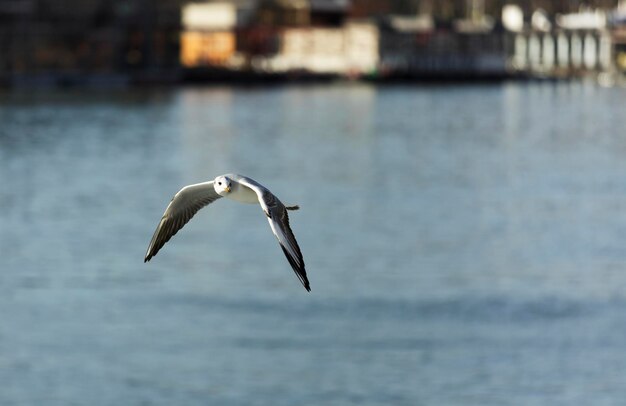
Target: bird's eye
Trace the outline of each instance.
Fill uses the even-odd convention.
[[[218,185],[221,185],[222,183],[223,182],[218,182]]]

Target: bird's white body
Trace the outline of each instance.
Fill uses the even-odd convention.
[[[259,198],[256,192],[248,187],[244,186],[238,182],[229,182],[229,192],[226,191],[219,187],[217,179],[224,177],[218,177],[214,183],[214,187],[217,193],[226,198],[243,203],[252,204],[259,204]],[[230,174],[226,176],[230,179],[237,179],[234,177],[238,175],[234,175]]]
[[[242,203],[253,204],[259,204],[258,198],[257,194],[247,187],[243,187],[239,186],[234,188],[232,192],[225,197]]]

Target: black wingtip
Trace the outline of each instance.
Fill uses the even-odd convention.
[[[150,261],[156,254],[156,252],[151,252],[153,251],[149,249],[146,253],[144,259],[144,263],[146,263]]]
[[[303,268],[304,276],[304,277],[301,281],[303,285],[307,292],[309,292],[311,291],[310,284],[306,275],[306,273]]]
[[[281,243],[280,246],[287,259],[295,273],[298,278],[306,290],[309,292],[311,291],[310,286],[302,258],[300,257],[301,266],[291,257],[285,247]]]

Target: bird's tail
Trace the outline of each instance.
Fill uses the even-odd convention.
[[[286,206],[284,207],[288,210],[298,210],[300,209],[299,205],[295,205],[293,206]]]

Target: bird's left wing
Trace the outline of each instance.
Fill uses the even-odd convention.
[[[144,258],[144,262],[149,261],[163,246],[174,235],[203,207],[213,202],[221,197],[215,190],[212,181],[200,183],[186,186],[176,193],[167,207],[155,231]]]
[[[251,179],[241,177],[238,182],[254,191],[257,195],[261,206],[267,217],[271,228],[292,268],[307,291],[311,290],[307,276],[304,261],[301,251],[289,224],[289,218],[287,213],[287,209],[280,200],[267,189]]]

